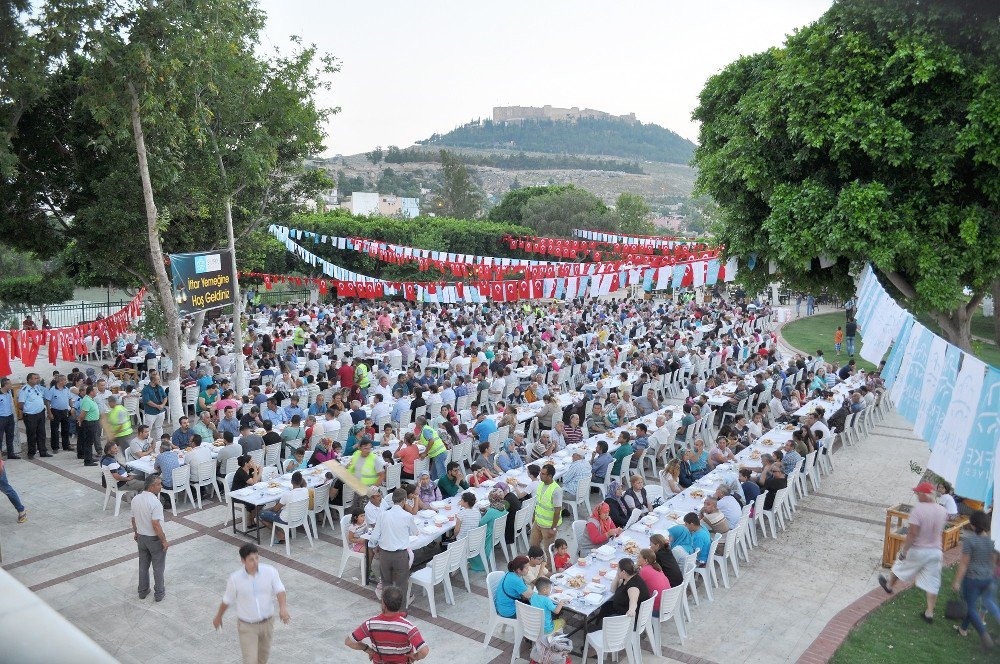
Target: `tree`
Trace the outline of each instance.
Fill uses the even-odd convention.
[[[315,103],[314,48],[299,48],[289,58],[258,56],[257,37],[265,19],[253,0],[222,0],[213,4],[130,0],[118,3],[90,3],[71,11],[56,1],[42,6],[29,20],[29,35],[71,35],[63,40],[64,51],[55,58],[30,39],[24,47],[35,47],[48,73],[41,94],[36,86],[2,110],[21,108],[9,143],[15,175],[0,182],[0,204],[14,215],[0,215],[0,231],[20,249],[33,249],[31,233],[43,237],[50,251],[65,251],[75,269],[92,281],[150,287],[150,295],[161,302],[165,334],[161,340],[176,368],[179,364],[181,343],[185,338],[173,299],[164,254],[223,246],[232,222],[235,240],[268,219],[283,220],[323,181],[319,171],[304,173],[296,160],[316,149],[323,113]],[[51,39],[38,39],[50,49]],[[197,316],[191,329],[200,328]]]
[[[606,228],[614,223],[614,216],[600,198],[585,190],[574,187],[567,188],[538,196],[531,197],[525,204],[522,210],[522,224],[534,230],[537,235],[571,237],[574,228],[599,229]]]
[[[479,215],[483,205],[484,197],[482,193],[472,180],[466,167],[457,156],[442,149],[440,153],[442,168],[443,184],[440,194],[440,201],[442,205],[440,214],[457,218],[472,219]]]
[[[65,275],[51,274],[8,276],[0,279],[0,301],[5,307],[29,314],[32,307],[39,307],[40,316],[37,322],[40,328],[45,317],[45,305],[62,303],[72,298],[74,289],[73,284]]]
[[[532,198],[548,194],[561,192],[573,188],[573,185],[556,185],[519,187],[512,187],[510,191],[504,195],[499,204],[492,208],[488,214],[488,219],[493,222],[518,224],[522,223],[524,206]]]
[[[616,231],[626,234],[636,234],[641,235],[652,234],[654,230],[653,225],[649,220],[650,208],[642,196],[626,192],[622,192],[615,203]]]
[[[950,342],[970,349],[970,316],[1000,274],[1000,46],[997,5],[960,0],[953,3],[841,0],[817,21],[789,37],[782,48],[739,59],[707,82],[693,117],[701,122],[700,145],[696,152],[699,191],[711,194],[719,206],[718,238],[728,255],[740,257],[742,279],[754,291],[776,278],[796,288],[828,287],[843,294],[854,292],[853,277],[867,261],[900,292],[906,307],[931,313]],[[824,256],[836,262],[824,269],[818,259]],[[747,261],[755,254],[758,268],[749,271]],[[777,275],[768,274],[769,261],[777,266]]]
[[[371,164],[376,166],[382,161],[385,156],[385,152],[384,152],[382,147],[378,145],[374,150],[364,153],[367,159]]]

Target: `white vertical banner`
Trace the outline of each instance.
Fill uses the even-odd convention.
[[[922,437],[932,400],[936,392],[938,384],[942,377],[945,364],[945,356],[948,344],[944,339],[935,335],[932,340],[924,371],[924,378],[921,388],[914,426],[914,434]]]
[[[937,438],[928,463],[928,468],[950,483],[955,482],[977,411],[986,368],[984,362],[967,353],[962,357],[962,365],[952,395],[951,402]]]

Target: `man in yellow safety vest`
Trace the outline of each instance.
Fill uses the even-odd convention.
[[[563,491],[554,480],[555,468],[553,464],[546,464],[541,468],[540,478],[541,482],[536,489],[536,503],[534,511],[534,519],[530,535],[530,545],[541,545],[543,551],[548,551],[548,545],[554,541],[562,516]]]
[[[426,450],[419,456],[430,459],[430,472],[432,480],[436,481],[447,474],[447,453],[448,449],[436,429],[428,425],[425,416],[421,416],[415,421],[420,428],[419,444],[423,444]]]
[[[373,453],[373,444],[371,439],[363,438],[359,444],[359,448],[352,455],[347,467],[348,471],[355,474],[366,486],[371,487],[382,483],[385,479],[384,464],[380,455]]]
[[[112,441],[116,443],[121,451],[128,447],[133,437],[133,433],[131,417],[124,406],[119,404],[117,397],[112,396],[107,398],[107,404],[109,409],[107,413],[107,417],[110,429],[108,434]]]

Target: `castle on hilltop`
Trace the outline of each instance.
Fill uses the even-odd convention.
[[[541,107],[507,106],[493,107],[493,121],[499,123],[519,123],[525,120],[551,120],[573,122],[581,118],[609,120],[615,120],[633,124],[637,121],[634,113],[616,116],[603,111],[588,108],[582,109],[577,107],[567,108],[559,108],[548,105]]]

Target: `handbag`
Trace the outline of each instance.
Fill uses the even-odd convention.
[[[964,620],[967,615],[967,603],[960,598],[956,598],[947,601],[945,609],[945,617],[949,620]]]

